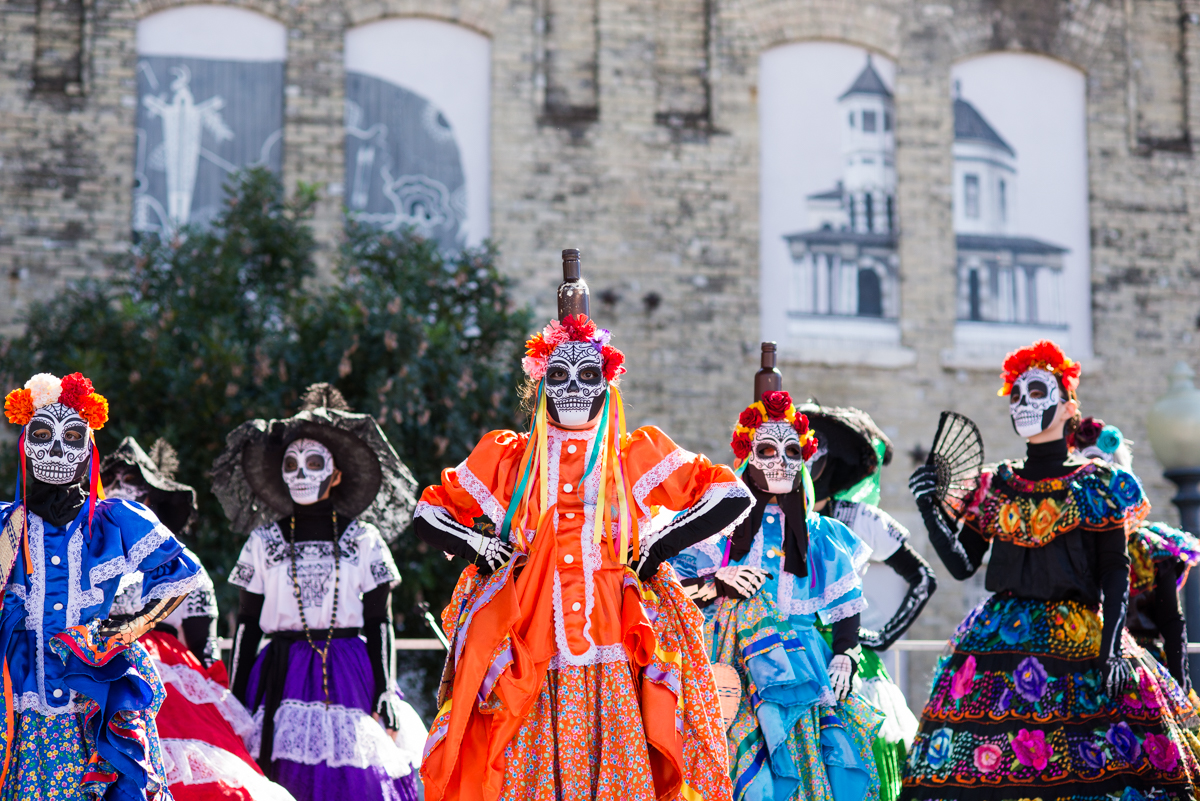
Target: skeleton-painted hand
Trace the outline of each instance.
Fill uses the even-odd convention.
[[[715,574],[715,578],[718,591],[725,597],[737,597],[745,599],[753,597],[763,585],[768,575],[767,571],[748,566],[736,566],[730,565],[718,569]]]
[[[1114,701],[1121,696],[1127,683],[1132,680],[1133,674],[1128,660],[1121,656],[1114,656],[1107,659],[1105,665],[1105,675],[1104,679],[1106,694]]]
[[[113,615],[98,625],[97,634],[98,638],[105,640],[117,639],[125,645],[130,645],[153,628],[156,623],[167,618],[185,599],[186,595],[171,598],[153,599],[139,612],[133,615]]]
[[[914,498],[919,500],[927,496],[931,496],[936,492],[937,484],[937,477],[936,468],[929,465],[922,465],[915,470],[909,479],[909,489]]]
[[[494,572],[508,562],[514,552],[512,546],[496,537],[486,536],[476,531],[472,531],[468,541],[471,546],[476,550],[478,557],[474,562],[481,567],[486,567],[486,572]]]
[[[854,670],[854,666],[850,657],[844,654],[840,654],[833,657],[828,667],[828,676],[835,696],[838,701],[842,701],[850,694]]]
[[[698,606],[702,606],[715,600],[718,595],[717,587],[715,581],[710,579],[702,581],[698,580],[693,583],[681,583],[685,594]]]

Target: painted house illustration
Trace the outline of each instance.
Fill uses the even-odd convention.
[[[785,236],[794,266],[791,319],[816,316],[894,319],[898,316],[898,280],[895,149],[893,96],[868,57],[865,67],[838,100],[841,132],[842,177],[832,189],[807,196],[805,205],[811,229]],[[1012,233],[1017,197],[1017,153],[956,87],[954,102],[954,216],[957,250],[957,317],[963,321],[1061,326],[1059,300],[1064,247]]]

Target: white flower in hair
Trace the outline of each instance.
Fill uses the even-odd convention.
[[[41,373],[33,376],[26,382],[25,387],[31,391],[31,398],[34,409],[39,409],[59,401],[61,390],[61,379],[49,373]]]

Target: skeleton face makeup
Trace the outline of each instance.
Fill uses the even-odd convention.
[[[88,425],[76,411],[60,403],[52,403],[36,411],[29,423],[24,450],[35,479],[46,483],[62,485],[76,483],[84,478],[89,462],[90,454]]]
[[[123,499],[142,503],[149,493],[147,487],[139,481],[135,470],[131,469],[118,473],[114,480],[104,486],[106,497],[112,499]]]
[[[547,411],[553,421],[563,427],[572,428],[585,426],[601,413],[608,383],[604,376],[602,356],[590,343],[568,342],[557,346],[548,360],[546,378]]]
[[[285,451],[282,466],[282,475],[294,503],[301,505],[309,505],[318,501],[330,484],[335,467],[332,454],[325,445],[315,440],[301,438],[291,443]]]
[[[1059,403],[1062,399],[1057,380],[1053,374],[1040,368],[1031,368],[1024,373],[1013,383],[1010,395],[1010,413],[1015,431],[1020,436],[1028,438],[1036,435],[1050,427],[1054,420]]]
[[[799,472],[804,463],[799,435],[791,423],[770,421],[761,424],[756,431],[748,461],[765,479],[767,486],[758,488],[777,495],[792,492]]]

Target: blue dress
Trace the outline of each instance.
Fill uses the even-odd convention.
[[[826,670],[833,655],[816,625],[833,623],[860,612],[865,606],[859,572],[871,551],[847,526],[833,519],[811,514],[807,520],[809,535],[808,576],[801,578],[784,572],[783,513],[776,504],[766,506],[761,525],[746,556],[727,564],[759,567],[771,574],[759,592],[749,599],[724,598],[706,609],[708,643],[713,661],[734,666],[742,680],[742,696],[736,717],[726,728],[736,801],[786,801],[790,799],[857,801],[878,797],[878,782],[871,747],[882,718],[872,706],[853,695],[837,703]],[[671,562],[681,578],[711,575],[725,563],[725,542],[716,537],[685,550]]]
[[[7,660],[16,733],[0,800],[58,801],[68,799],[152,797],[165,790],[152,714],[162,700],[162,688],[143,648],[136,644],[117,653],[98,653],[86,644],[72,648],[54,637],[74,626],[96,624],[108,616],[122,576],[139,571],[143,574],[142,601],[186,595],[198,580],[198,565],[184,554],[182,545],[146,506],[126,500],[97,501],[90,526],[87,504],[67,526],[51,525],[32,512],[27,515],[28,557],[19,553],[4,593],[0,627],[0,651]],[[142,747],[131,750],[116,730],[124,725],[125,738],[141,736]],[[7,522],[17,505],[0,503],[0,526]],[[0,709],[8,705],[0,695]]]

